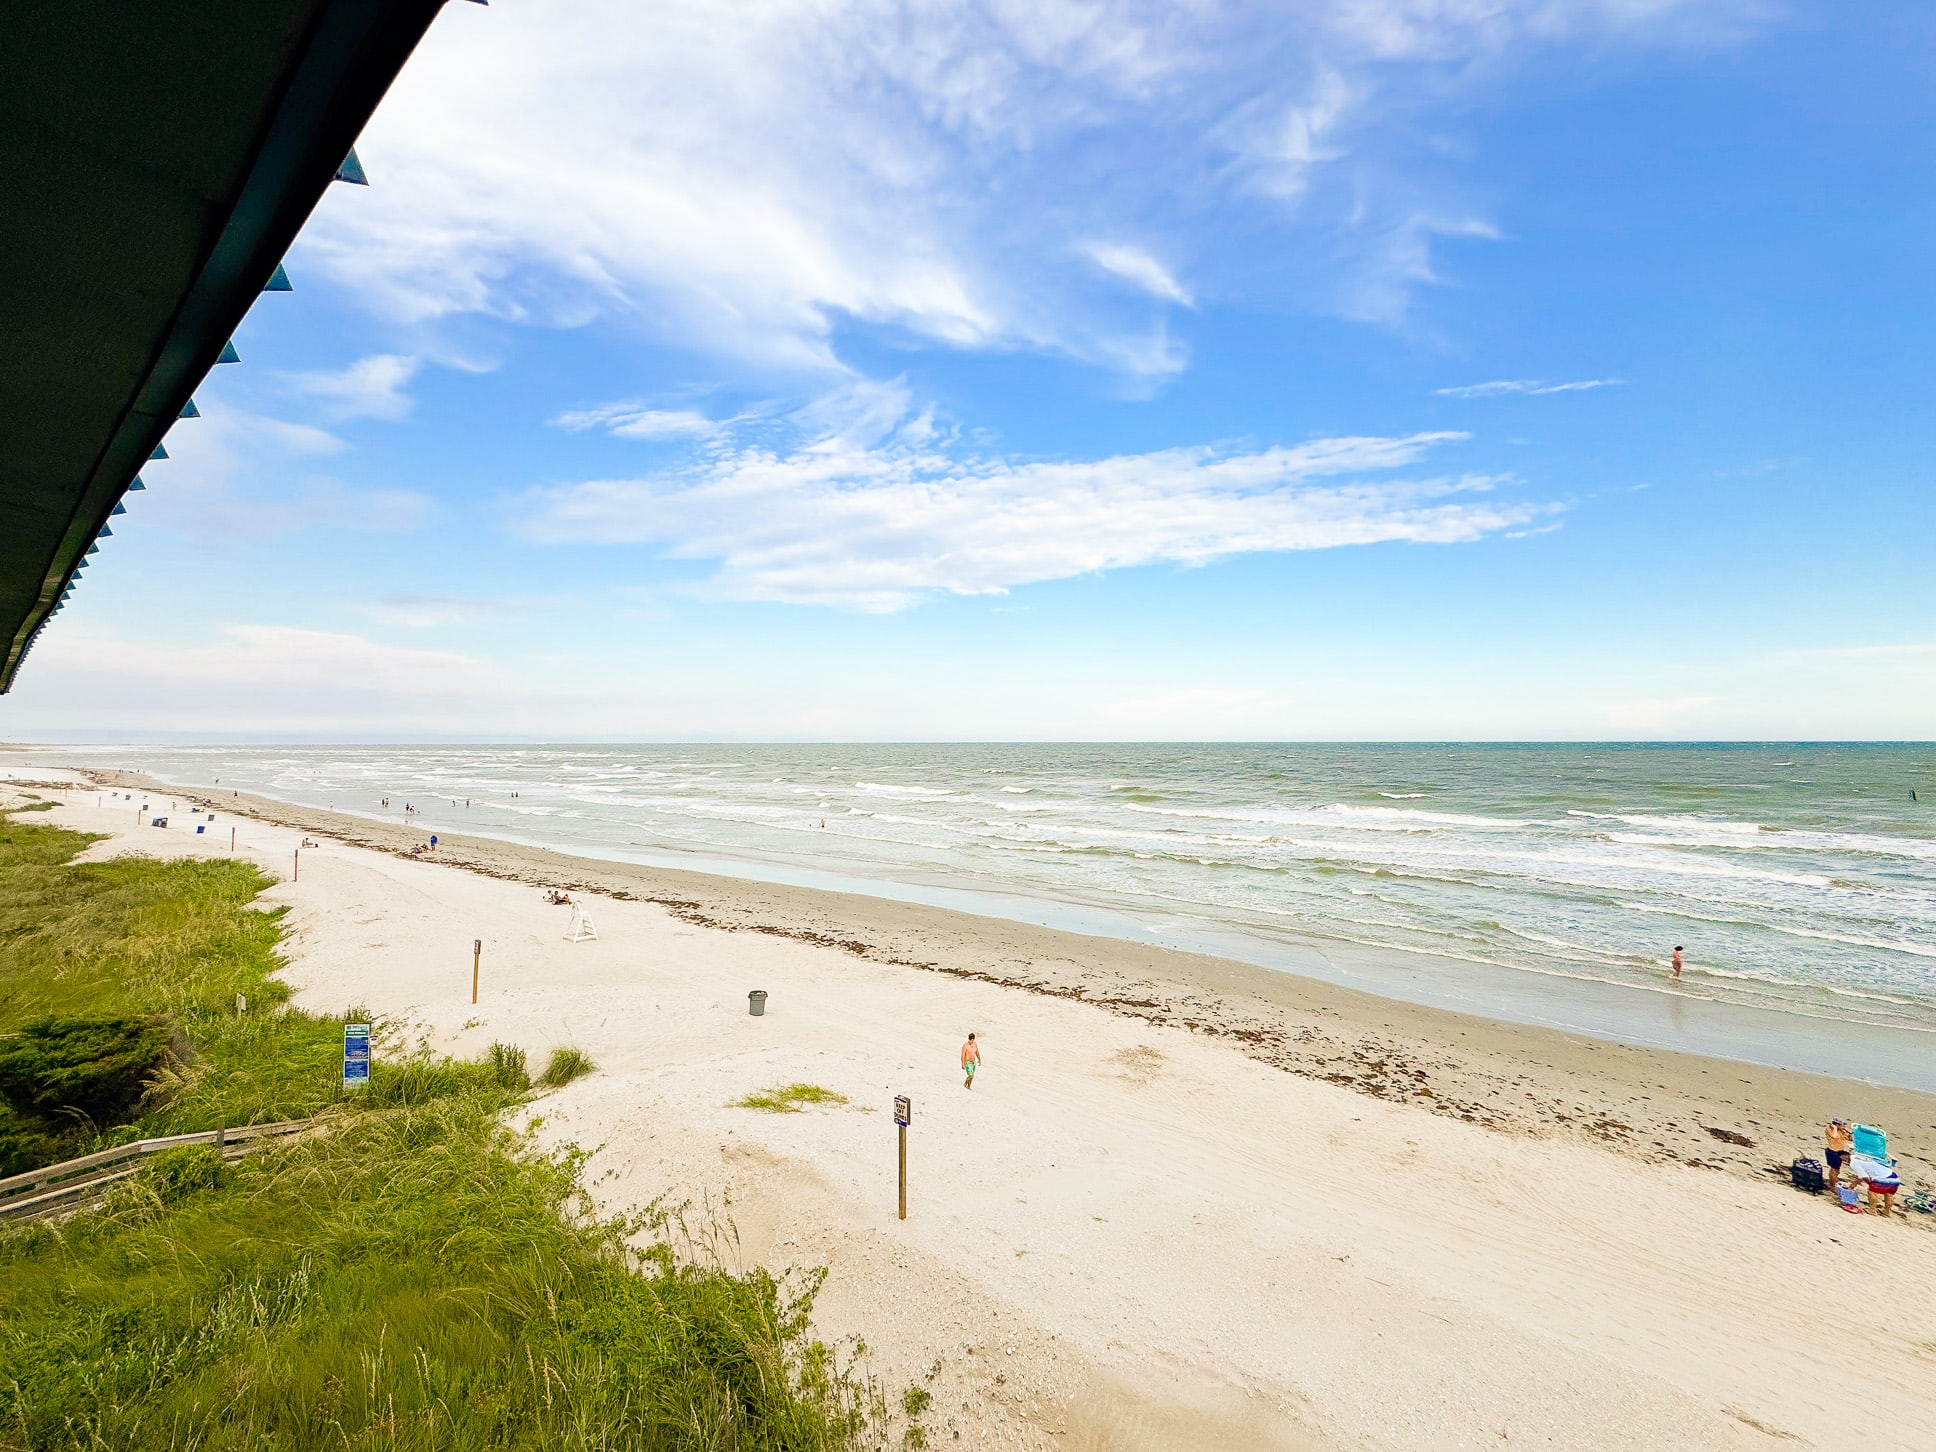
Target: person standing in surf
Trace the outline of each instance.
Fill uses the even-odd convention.
[[[1676,944],[1672,954],[1671,965],[1673,978],[1679,980],[1682,976],[1683,969],[1682,946]]]
[[[961,1050],[960,1056],[961,1066],[964,1073],[964,1087],[972,1090],[973,1080],[981,1061],[981,1053],[975,1032],[970,1032]]]

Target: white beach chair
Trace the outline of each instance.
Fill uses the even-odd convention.
[[[1894,1180],[1896,1160],[1888,1155],[1886,1135],[1882,1130],[1866,1125],[1858,1124],[1853,1127],[1850,1169],[1853,1177],[1859,1180]]]

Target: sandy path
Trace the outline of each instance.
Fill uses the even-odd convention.
[[[306,1007],[366,1004],[441,1049],[472,1053],[499,1037],[541,1056],[566,1041],[591,1053],[601,1071],[540,1102],[544,1139],[596,1147],[587,1172],[605,1206],[634,1207],[658,1196],[729,1202],[746,1260],[831,1268],[817,1319],[826,1335],[863,1335],[889,1388],[932,1377],[931,1436],[972,1445],[1171,1447],[1763,1447],[1840,1442],[1851,1406],[1890,1421],[1901,1446],[1936,1428],[1936,1252],[1914,1227],[1848,1216],[1777,1186],[1561,1138],[1531,1139],[1278,1071],[1208,1037],[1040,994],[878,962],[780,937],[704,929],[646,902],[594,900],[599,942],[566,944],[565,915],[527,886],[327,842],[268,897],[291,904],[290,974]],[[128,835],[92,850],[214,851],[228,838],[131,830],[131,813],[72,805],[59,821]],[[849,1094],[853,1106],[777,1117],[726,1106],[749,1090],[805,1079]],[[914,1097],[910,1220],[895,1220],[893,1093]],[[248,847],[282,873],[298,833],[250,822]],[[983,1033],[988,1068],[969,1094],[952,1068],[962,1033]],[[486,940],[481,1004],[469,1004],[472,938]],[[1848,1314],[1865,1287],[1887,1296],[1886,1315]],[[768,1016],[748,1017],[745,993],[770,991]],[[1848,1289],[1832,1316],[1820,1304],[1826,1286]]]

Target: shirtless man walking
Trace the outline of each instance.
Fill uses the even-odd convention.
[[[975,1032],[970,1032],[960,1052],[961,1066],[965,1076],[964,1087],[972,1090],[974,1076],[981,1062],[981,1053]]]

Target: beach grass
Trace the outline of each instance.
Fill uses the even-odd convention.
[[[145,1064],[142,1094],[118,1112],[107,1102],[60,1106],[43,1113],[8,1096],[0,1106],[0,1175],[128,1139],[311,1115],[340,1096],[341,1023],[285,1010],[289,989],[277,978],[281,910],[259,911],[251,905],[268,880],[251,866],[229,860],[169,861],[135,858],[76,865],[70,859],[92,839],[52,826],[0,816],[0,1050],[20,1046],[35,1024],[42,1042],[79,1041],[137,1020],[164,1027],[168,1049]]]
[[[0,1034],[19,1036],[27,1023],[114,1015],[137,1025],[168,1022],[174,1078],[145,1091],[140,1117],[115,1132],[314,1115],[314,1129],[225,1165],[209,1147],[157,1154],[98,1211],[0,1231],[0,1447],[195,1447],[217,1452],[268,1447],[798,1449],[845,1448],[882,1423],[882,1398],[810,1334],[807,1317],[819,1275],[788,1282],[759,1269],[736,1274],[701,1256],[675,1214],[599,1221],[579,1186],[577,1153],[542,1154],[503,1121],[528,1091],[523,1051],[500,1043],[476,1061],[378,1054],[368,1087],[346,1096],[339,1086],[340,1021],[292,1010],[274,972],[278,916],[248,908],[264,879],[230,862],[68,864],[85,837],[0,818]],[[101,1137],[99,1125],[59,1131]]]
[[[550,1088],[561,1087],[587,1074],[594,1072],[596,1067],[587,1055],[574,1047],[564,1046],[553,1050],[537,1083]]]
[[[847,1096],[821,1086],[807,1083],[796,1083],[748,1094],[730,1106],[776,1113],[799,1113],[807,1105],[846,1105],[849,1101]]]
[[[505,1089],[522,1090],[530,1086],[526,1054],[522,1048],[494,1041],[487,1051],[487,1060],[493,1080]]]
[[[582,1213],[573,1158],[539,1156],[499,1122],[512,1097],[480,1078],[448,1095],[410,1103],[343,1105],[324,1116],[328,1130],[223,1167],[210,1150],[159,1157],[102,1212],[0,1233],[0,1444],[37,1447],[192,1446],[213,1449],[330,1445],[383,1448],[844,1448],[875,1415],[870,1395],[806,1330],[814,1278],[788,1287],[761,1269],[741,1274],[683,1262],[654,1222],[595,1221]]]

